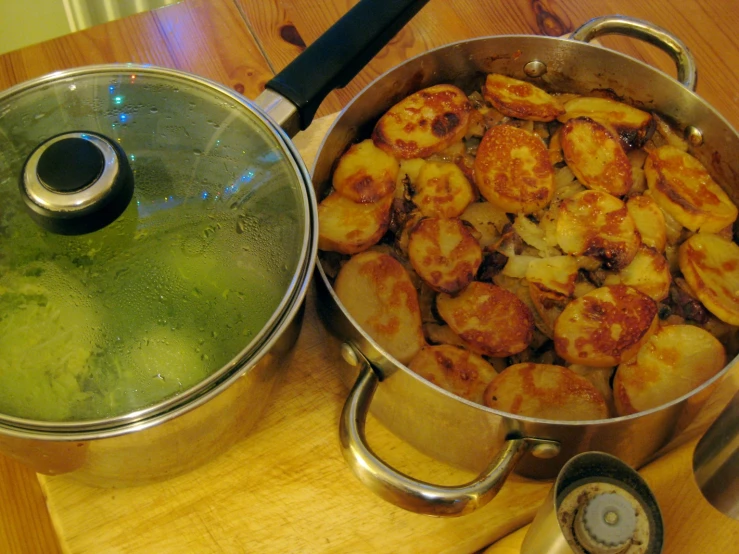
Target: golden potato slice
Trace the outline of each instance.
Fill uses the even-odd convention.
[[[554,330],[554,343],[557,354],[569,362],[596,367],[614,366],[633,357],[657,327],[657,305],[655,301],[634,288],[623,285],[612,285],[598,288],[570,302],[555,323]]]
[[[466,286],[474,279],[482,260],[482,249],[468,228],[460,219],[424,218],[410,231],[408,253],[411,264],[420,277],[434,290],[454,294]]]
[[[493,379],[484,393],[484,405],[508,413],[542,419],[562,421],[584,421],[604,419],[608,417],[608,410],[606,402],[602,395],[588,380],[565,367],[546,364],[523,363],[510,366]]]
[[[376,202],[394,191],[400,163],[392,156],[374,146],[372,140],[367,139],[350,147],[340,158],[334,171],[332,184],[335,190],[347,198],[358,203]]]
[[[613,383],[615,405],[618,415],[627,415],[647,410],[663,405],[688,393],[718,373],[726,364],[726,355],[724,347],[712,334],[698,327],[690,325],[669,325],[659,328],[640,349],[634,358],[618,366]]]
[[[510,223],[507,214],[501,209],[489,202],[484,201],[471,203],[460,216],[460,219],[466,221],[472,225],[480,235],[479,241],[482,247],[488,247],[494,244],[499,240],[505,226]]]
[[[624,202],[610,194],[592,190],[587,190],[576,194],[560,203],[556,228],[557,242],[564,252],[577,256],[589,256],[601,262],[605,268],[617,270],[627,266],[634,258],[641,243],[640,236]]]
[[[701,301],[708,310],[721,320],[732,325],[739,325],[739,245],[715,234],[697,233],[684,242],[679,248],[678,261],[680,269],[694,295]]]
[[[528,307],[514,294],[493,284],[473,281],[455,297],[441,292],[437,297],[437,311],[450,328],[466,342],[474,352],[494,357],[504,357],[520,352],[528,346],[533,338],[534,324],[533,315]]]
[[[348,312],[365,331],[383,348],[400,362],[406,364],[412,359],[425,344],[417,293],[407,272],[400,262],[388,254],[375,251],[366,251],[352,257],[342,267],[334,284],[334,290]]]
[[[319,234],[318,247],[325,251],[334,251],[345,254],[354,254],[365,250],[379,241],[388,229],[393,198],[392,194],[372,203],[356,203],[340,194],[333,192],[322,201],[318,207]]]
[[[372,139],[377,147],[400,159],[425,158],[444,149],[453,143],[461,140],[466,134],[473,108],[464,92],[453,85],[440,84],[419,91],[407,97],[389,109],[380,119],[373,130]]]
[[[737,217],[737,208],[700,162],[691,155],[672,146],[663,146],[652,151],[647,158],[644,169],[651,194],[661,208],[673,217],[681,224],[692,231],[699,230],[715,234],[733,223]]]
[[[543,90],[527,82],[515,79],[499,74],[488,74],[483,89],[483,97],[499,111],[509,117],[520,119],[547,122],[555,119],[565,112],[562,103],[556,98],[550,95]]]
[[[616,274],[609,275],[606,279],[604,284],[608,285],[615,284],[621,284],[633,287],[658,302],[667,298],[672,280],[668,261],[662,254],[650,247],[642,245],[631,263]]]
[[[508,125],[499,125],[488,130],[480,143],[475,160],[475,181],[482,195],[493,204],[509,213],[528,214],[541,209],[548,205],[554,193],[554,171],[546,147],[541,139],[533,133]]]
[[[618,138],[624,148],[628,150],[641,147],[650,137],[654,131],[655,123],[651,114],[633,107],[624,103],[604,98],[579,96],[564,103],[565,113],[559,116],[558,120],[564,123],[572,118],[587,117],[596,121],[612,131],[613,136]]]
[[[631,190],[633,184],[631,163],[619,141],[602,125],[589,118],[577,117],[567,121],[561,129],[561,143],[565,161],[580,182],[588,188],[605,192],[618,196],[623,196]]]
[[[573,296],[575,288],[575,282],[578,275],[579,268],[575,259],[570,256],[553,256],[545,258],[535,259],[528,266],[525,276],[529,283],[534,283],[545,289],[558,293],[565,296]]]
[[[430,217],[435,216],[447,218],[458,217],[476,198],[476,194],[472,185],[459,167],[453,163],[437,162],[427,162],[421,168],[416,179],[413,183],[414,193],[412,199],[423,215]]]
[[[411,361],[408,367],[416,373],[429,381],[450,392],[473,402],[482,404],[484,392],[488,385],[497,374],[494,368],[481,357],[464,348],[450,345],[440,345],[436,346],[424,346]]]
[[[665,218],[662,211],[652,197],[644,195],[637,195],[628,198],[626,204],[628,211],[632,218],[644,244],[662,252],[664,251],[667,241],[667,235]]]

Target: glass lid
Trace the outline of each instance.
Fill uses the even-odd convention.
[[[302,174],[279,132],[253,112],[252,108],[227,88],[174,71],[142,66],[101,66],[63,72],[0,93],[0,406],[0,421],[91,422],[138,412],[216,381],[248,358],[270,334],[295,291],[308,252],[310,209]]]

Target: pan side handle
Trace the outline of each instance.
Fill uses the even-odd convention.
[[[650,22],[625,16],[612,15],[595,18],[585,23],[572,33],[571,39],[584,42],[589,42],[597,37],[612,34],[619,34],[642,40],[659,48],[671,56],[677,67],[677,79],[680,83],[691,91],[695,91],[697,82],[697,70],[694,57],[684,42],[672,33]]]
[[[343,455],[353,472],[364,485],[384,499],[401,508],[417,513],[435,516],[459,516],[467,514],[486,504],[496,495],[519,460],[528,450],[538,457],[554,457],[559,451],[559,443],[549,440],[526,437],[509,438],[495,458],[481,474],[468,483],[456,486],[440,486],[415,479],[391,467],[380,459],[368,446],[365,435],[365,423],[371,402],[380,380],[368,361],[363,356],[357,355],[361,366],[359,375],[345,403],[340,420],[340,441]]]

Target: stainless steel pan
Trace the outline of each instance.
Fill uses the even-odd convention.
[[[568,459],[580,452],[597,450],[612,454],[637,467],[645,463],[687,424],[734,363],[736,358],[714,378],[688,394],[662,407],[630,416],[594,421],[560,422],[511,415],[468,402],[425,381],[391,357],[358,326],[335,295],[330,281],[319,261],[317,285],[322,319],[342,344],[344,358],[360,370],[341,415],[340,434],[344,456],[358,478],[373,491],[394,504],[416,512],[435,515],[462,515],[482,506],[494,496],[514,467],[522,475],[539,478],[553,478]],[[385,73],[362,91],[339,115],[320,147],[312,179],[320,200],[327,190],[333,164],[352,141],[366,137],[379,116],[400,99],[421,88],[442,82],[455,84],[470,92],[478,88],[485,73],[497,72],[536,83],[548,89],[588,94],[595,89],[610,89],[636,105],[666,115],[684,127],[695,154],[706,164],[734,201],[739,202],[739,185],[733,176],[739,175],[739,135],[721,115],[695,94],[696,68],[687,46],[669,33],[646,22],[616,16],[596,19],[580,27],[569,39],[532,36],[493,36],[455,43],[422,54]],[[479,476],[463,486],[448,487],[422,482],[396,471],[373,453],[364,437],[364,422],[369,409],[389,429],[420,450],[441,460],[479,472]],[[611,33],[631,35],[659,46],[673,57],[677,66],[677,80],[634,59],[589,43],[594,37]],[[358,374],[347,370],[348,381]]]

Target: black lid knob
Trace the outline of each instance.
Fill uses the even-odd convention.
[[[88,132],[72,132],[52,137],[36,148],[27,159],[21,175],[20,189],[29,213],[36,223],[45,229],[58,234],[74,235],[92,232],[107,226],[124,212],[133,195],[133,175],[124,152],[120,146],[105,136]]]

